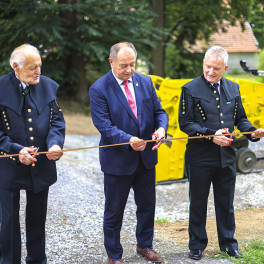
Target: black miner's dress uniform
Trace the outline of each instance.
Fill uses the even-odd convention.
[[[46,263],[45,248],[45,223],[46,217],[48,192],[49,186],[56,182],[57,178],[55,161],[50,161],[45,155],[37,155],[37,162],[31,165],[25,165],[20,163],[17,156],[8,158],[0,158],[0,264],[16,264],[21,263],[21,242],[19,220],[19,207],[20,189],[26,190],[27,199],[26,216],[26,227],[27,247],[28,255],[26,259],[27,263],[42,264]],[[58,145],[62,148],[64,143],[65,131],[65,123],[61,110],[58,105],[56,95],[59,84],[44,76],[40,76],[40,81],[38,84],[31,86],[29,94],[25,94],[22,89],[22,85],[16,77],[14,71],[0,78],[0,155],[13,154],[18,154],[22,148],[32,146],[39,147],[39,151],[47,151],[52,145]]]
[[[190,205],[189,228],[189,246],[190,250],[204,250],[208,242],[206,231],[207,201],[211,183],[213,184],[218,236],[220,249],[225,250],[238,249],[237,241],[234,237],[235,227],[234,211],[233,204],[236,176],[236,154],[233,146],[226,147],[222,147],[212,142],[214,137],[208,137],[201,139],[189,139],[186,148],[185,159],[187,171],[190,183]],[[216,88],[206,81],[203,75],[183,85],[179,111],[179,122],[181,130],[190,136],[214,135],[217,130],[224,128],[229,128],[229,132],[233,132],[235,125],[241,132],[254,131],[255,129],[247,118],[241,100],[239,86],[235,83],[223,78],[221,79],[220,94]],[[255,141],[259,140],[247,136],[250,140]]]

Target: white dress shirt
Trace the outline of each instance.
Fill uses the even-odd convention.
[[[132,79],[133,78],[129,78],[128,81],[128,87],[133,98],[135,102],[136,107],[137,109],[136,100],[135,93],[133,84]],[[114,73],[113,72],[112,70],[112,72],[119,85],[125,96],[127,99],[127,96],[125,90],[125,85],[123,84],[123,80],[120,79],[116,77]]]

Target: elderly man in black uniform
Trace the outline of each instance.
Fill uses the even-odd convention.
[[[57,177],[55,161],[61,157],[65,134],[65,122],[61,110],[58,105],[56,93],[59,85],[51,79],[41,75],[41,59],[38,49],[28,44],[24,44],[13,51],[10,60],[10,66],[15,70],[0,78],[0,113],[1,117],[0,124],[0,155],[15,154],[20,156],[0,157],[0,164],[1,169],[0,176],[0,264],[21,264],[21,239],[19,217],[20,189],[26,190],[26,244],[27,252],[26,263],[43,264],[48,262],[45,253],[45,226],[49,186],[56,182]],[[36,151],[37,147],[42,151],[50,151],[45,155],[33,156],[32,152]]]
[[[207,203],[211,182],[213,186],[219,245],[221,250],[226,252],[229,256],[237,258],[242,256],[238,249],[238,245],[237,241],[234,237],[235,229],[235,221],[233,204],[236,176],[236,154],[233,146],[230,145],[233,139],[223,135],[228,131],[233,132],[235,125],[241,132],[255,131],[251,134],[246,134],[247,138],[252,141],[256,141],[264,135],[264,130],[260,129],[256,130],[248,120],[242,104],[238,85],[222,77],[227,69],[228,54],[225,49],[219,46],[212,46],[205,54],[203,62],[203,75],[182,86],[182,92],[179,110],[179,122],[181,130],[191,136],[208,135],[208,138],[194,139],[188,140],[185,156],[186,167],[189,179],[190,192],[189,233],[189,258],[197,260],[201,259],[203,250],[206,248],[208,241],[206,229]],[[218,135],[222,135],[210,137],[209,135]]]

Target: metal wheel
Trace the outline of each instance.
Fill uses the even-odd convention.
[[[243,173],[249,173],[254,167],[257,161],[255,153],[253,152],[248,148],[239,148],[236,154],[237,168],[237,170]]]
[[[245,147],[243,148],[247,148],[249,144],[248,139],[244,136],[243,136],[239,138],[234,138],[234,142],[233,140],[232,144],[235,148],[239,149]]]

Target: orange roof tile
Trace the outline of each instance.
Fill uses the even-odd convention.
[[[245,24],[245,29],[243,32],[241,26],[238,21],[235,26],[228,25],[226,28],[227,32],[220,31],[211,35],[209,43],[207,43],[204,41],[196,41],[196,44],[191,47],[190,51],[197,53],[204,53],[210,46],[217,45],[224,47],[228,53],[249,52],[259,52],[260,50],[258,43],[256,39],[249,23],[247,21]]]

